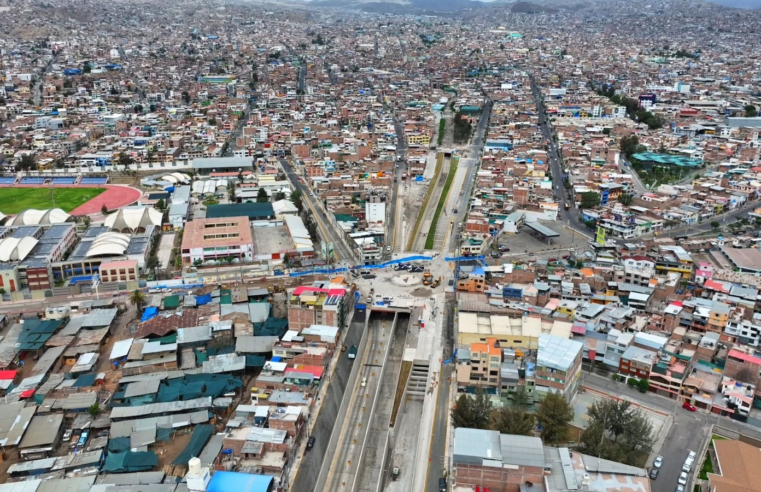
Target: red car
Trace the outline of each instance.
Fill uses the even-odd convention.
[[[697,408],[688,402],[684,402],[683,406],[681,407],[692,412],[694,412],[698,409]]]
[[[563,254],[562,259],[566,259],[566,260],[570,258],[571,255],[567,254],[568,255],[564,255]]]
[[[548,259],[548,262],[556,262],[557,260],[557,258],[553,257],[552,257]]]

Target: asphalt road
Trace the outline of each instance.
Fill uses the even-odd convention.
[[[354,263],[354,255],[348,250],[340,236],[338,236],[331,223],[327,218],[327,214],[320,204],[316,203],[309,188],[305,184],[300,181],[299,177],[294,171],[287,159],[281,158],[279,161],[286,175],[293,185],[295,189],[301,193],[303,202],[310,209],[324,240],[333,243],[334,249],[334,256],[338,262],[344,261]]]
[[[295,491],[314,491],[320,470],[325,460],[325,455],[328,444],[336,423],[336,417],[346,390],[352,366],[355,362],[343,354],[340,355],[327,391],[316,420],[311,436],[315,438],[315,443],[313,449],[306,452],[299,466],[298,471],[290,490]],[[355,311],[352,322],[349,327],[343,343],[350,347],[359,345],[365,321],[365,311]]]
[[[396,159],[394,175],[394,181],[392,185],[391,195],[388,200],[386,227],[386,245],[395,245],[397,204],[399,187],[402,186],[402,174],[407,172],[407,146],[402,123],[394,115],[393,122],[396,135]],[[385,253],[390,259],[391,253]]]
[[[360,455],[373,413],[372,407],[375,396],[380,387],[380,376],[382,364],[381,353],[385,352],[392,332],[393,315],[380,315],[371,321],[368,327],[368,347],[361,356],[361,362],[355,359],[354,363],[362,363],[360,371],[351,392],[347,417],[334,432],[340,432],[337,448],[330,461],[325,461],[322,466],[330,466],[324,491],[351,490],[359,471]],[[362,381],[367,382],[363,387]]]
[[[538,86],[531,77],[533,96],[536,104],[540,126],[543,137],[548,144],[548,154],[553,187],[561,205],[559,208],[559,217],[567,226],[585,234],[589,234],[589,230],[586,227],[579,219],[579,214],[576,208],[575,200],[568,198],[563,181],[563,171],[559,156],[559,148],[553,138],[553,131],[545,115],[545,108],[543,98]],[[565,210],[565,203],[569,203],[571,209]]]
[[[469,202],[472,194],[476,176],[480,163],[479,155],[483,147],[485,135],[490,117],[490,113],[493,105],[492,101],[487,100],[484,105],[484,109],[481,115],[471,144],[467,150],[470,157],[461,158],[459,165],[467,166],[467,174],[463,183],[456,207],[458,211],[454,216],[454,224],[463,224],[469,208]],[[450,251],[453,252],[457,250],[459,242],[453,239],[450,243]],[[452,234],[457,234],[460,232],[453,228]]]

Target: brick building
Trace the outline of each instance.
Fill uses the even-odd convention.
[[[452,474],[455,484],[459,487],[481,487],[494,492],[519,492],[522,486],[529,482],[539,485],[543,483],[544,469],[546,465],[541,438],[502,434],[496,431],[462,428],[455,428],[454,435],[453,470]]]

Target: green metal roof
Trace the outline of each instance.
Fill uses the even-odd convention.
[[[701,161],[676,155],[646,152],[632,154],[632,157],[637,160],[644,162],[651,162],[659,164],[670,165],[681,167],[697,167],[701,165]]]
[[[255,202],[255,203],[226,204],[220,205],[212,205],[207,207],[206,218],[247,217],[251,220],[260,219],[266,219],[274,216],[274,210],[270,202],[262,203]]]

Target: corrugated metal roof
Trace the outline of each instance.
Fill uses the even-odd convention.
[[[191,400],[157,403],[132,407],[117,407],[112,409],[110,416],[111,420],[133,418],[131,417],[143,416],[166,413],[173,413],[196,409],[206,409],[212,406],[212,397],[203,397]]]
[[[161,380],[157,378],[155,379],[130,383],[125,390],[124,398],[128,398],[145,395],[154,394],[158,391],[161,381]]]

